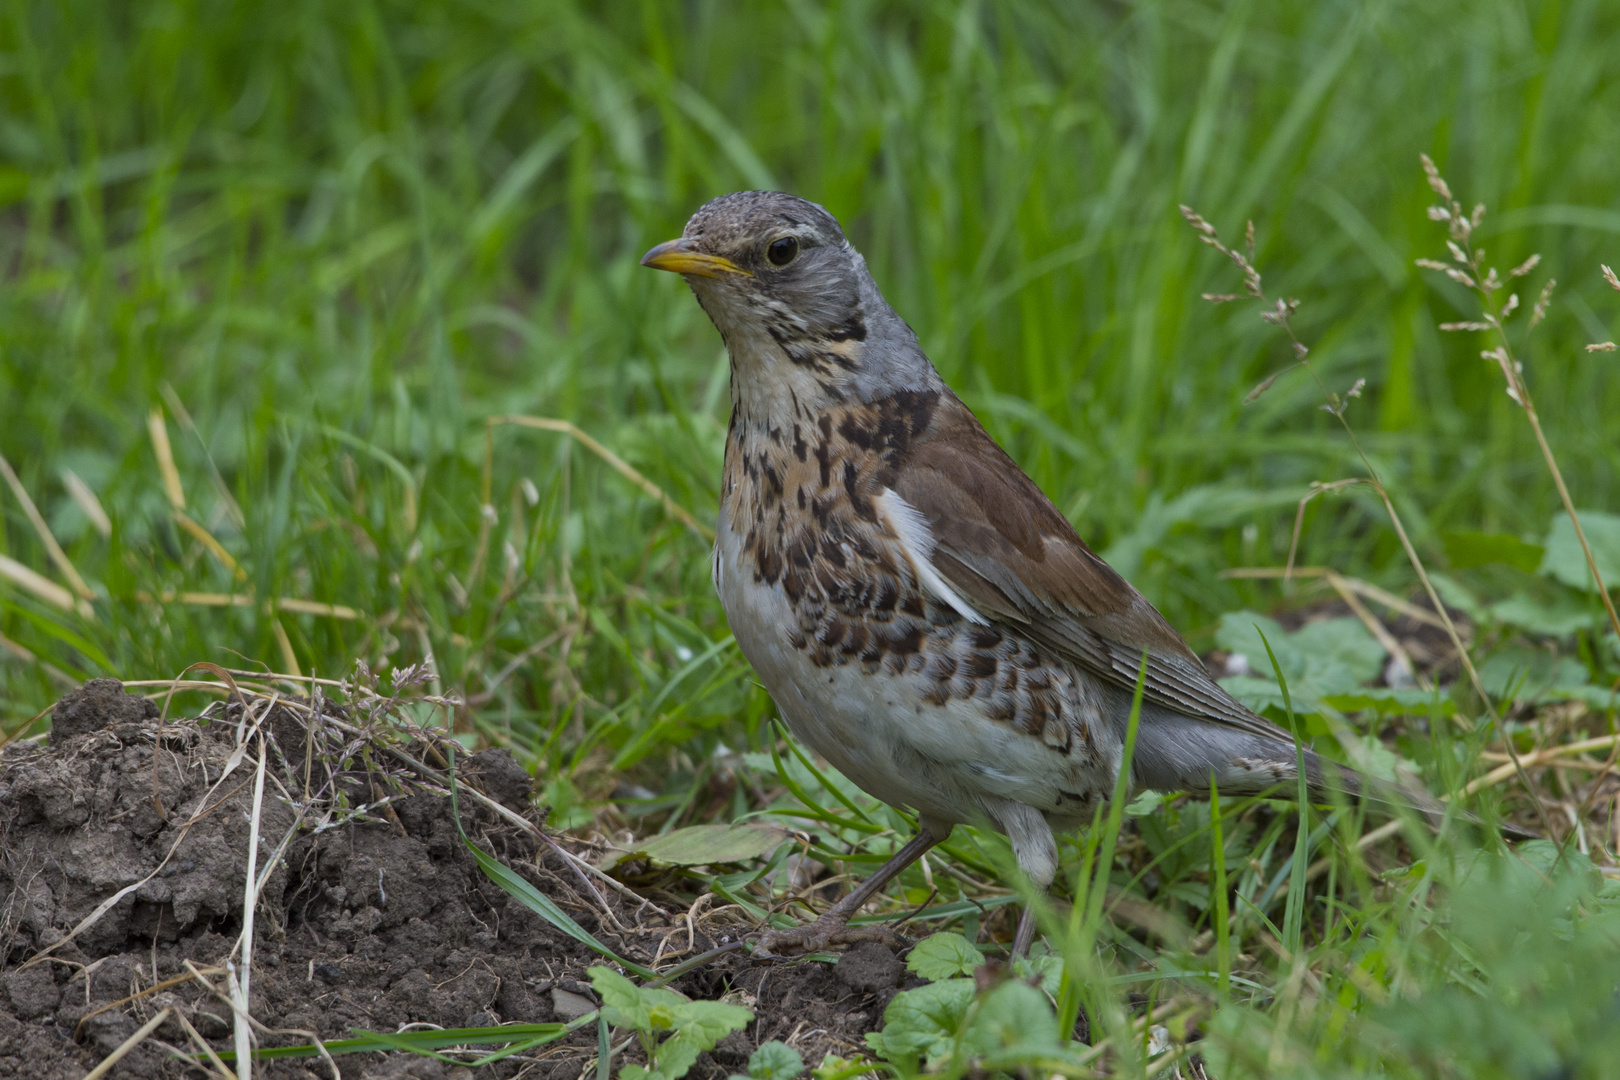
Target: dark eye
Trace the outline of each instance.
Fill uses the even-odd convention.
[[[784,236],[774,241],[768,246],[766,254],[771,264],[778,267],[783,267],[792,262],[799,252],[799,244],[797,238],[793,236]]]

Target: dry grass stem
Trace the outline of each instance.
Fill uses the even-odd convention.
[[[1545,748],[1520,757],[1520,762],[1527,768],[1537,767],[1552,762],[1561,757],[1596,750],[1613,748],[1620,744],[1620,735],[1607,735]],[[1493,785],[1513,774],[1514,767],[1511,762],[1469,782],[1464,789],[1464,794],[1471,794],[1481,788]]]
[[[486,419],[483,483],[483,504],[487,514],[492,513],[493,433],[495,427],[505,425],[518,426],[568,435],[586,448],[660,504],[664,510],[700,538],[708,542],[715,540],[713,530],[702,524],[688,511],[677,503],[657,485],[597,440],[569,421],[558,419],[517,415],[497,415]]]
[[[1451,266],[1444,269],[1478,294],[1485,321],[1474,326],[1496,335],[1498,344],[1481,356],[1496,363],[1505,380],[1508,395],[1523,410],[1576,535],[1596,589],[1602,599],[1614,633],[1620,636],[1620,617],[1602,577],[1564,478],[1543,430],[1540,419],[1522,375],[1522,363],[1517,360],[1503,323],[1517,306],[1517,295],[1510,296],[1506,306],[1499,306],[1496,298],[1503,285],[1495,269],[1485,265],[1484,251],[1471,245],[1471,234],[1483,220],[1486,208],[1480,203],[1466,219],[1432,159],[1425,154],[1419,156],[1430,186],[1447,204],[1430,208],[1430,218],[1448,223],[1450,237],[1446,243],[1455,261],[1469,270],[1460,280]],[[1532,326],[1541,320],[1553,285],[1550,280],[1537,304]],[[1529,272],[1540,260],[1536,255],[1511,272],[1510,277]],[[1620,290],[1620,280],[1607,265],[1601,267],[1605,280]],[[1436,260],[1419,260],[1419,265],[1432,269],[1437,265]]]
[[[98,1080],[110,1074],[111,1070],[129,1053],[148,1038],[151,1034],[169,1018],[174,1009],[166,1007],[157,1013],[109,1054],[93,1069],[85,1075],[84,1080]]]
[[[183,512],[186,508],[186,500],[183,486],[174,458],[162,410],[155,407],[148,413],[148,432],[161,475],[164,491],[172,510]]]
[[[249,823],[249,840],[243,890],[243,926],[238,942],[240,968],[227,962],[227,982],[239,1006],[234,1027],[234,1040],[239,1080],[251,1080],[252,1064],[252,1032],[242,1018],[249,1008],[254,942],[255,918],[260,888],[257,876],[260,830],[268,754],[263,733],[258,733],[258,760]],[[274,702],[264,710],[265,717],[274,706]]]
[[[51,581],[29,567],[4,555],[0,555],[0,578],[4,578],[48,604],[67,611],[76,611],[87,618],[93,614],[87,602],[75,598],[69,590]]]
[[[1475,691],[1493,724],[1499,727],[1499,719],[1464,642],[1430,578],[1378,473],[1346,417],[1350,398],[1359,396],[1362,383],[1358,382],[1344,398],[1328,389],[1308,359],[1309,351],[1292,329],[1291,317],[1300,304],[1297,300],[1280,299],[1259,314],[1263,320],[1281,328],[1291,342],[1297,363],[1309,372],[1326,399],[1325,409],[1337,418],[1367,475],[1363,478],[1314,484],[1300,501],[1287,566],[1292,567],[1307,502],[1316,495],[1367,482],[1379,497],[1404,552],[1453,645]],[[1243,270],[1247,293],[1263,303],[1269,302],[1263,291],[1259,274],[1252,264],[1220,243],[1213,226],[1185,205],[1181,213],[1199,231],[1204,242],[1227,254]],[[1430,218],[1449,222],[1453,241],[1465,242],[1484,217],[1485,206],[1479,205],[1467,216],[1453,200],[1447,208],[1430,208]],[[1519,764],[1510,740],[1503,740],[1526,791],[1531,795],[1545,830],[1552,834],[1551,821],[1537,789]],[[1432,187],[1450,201],[1449,189],[1426,154],[1422,159]],[[1448,275],[1471,286],[1475,284],[1470,275],[1434,260],[1423,263],[1443,268]],[[1450,245],[1454,259],[1477,270],[1478,257],[1468,263],[1467,250],[1454,242]],[[1490,270],[1486,282],[1501,286],[1494,270]],[[1615,619],[1616,632],[1620,634],[1620,618]]]
[[[110,539],[112,531],[112,523],[97,495],[81,477],[71,469],[65,467],[60,471],[64,485],[70,496],[103,539]]]
[[[74,592],[83,600],[93,600],[95,595],[61,547],[31,497],[8,461],[0,454],[0,471],[23,510],[52,561],[68,581]]]

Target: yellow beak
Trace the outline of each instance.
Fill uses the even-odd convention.
[[[723,257],[699,252],[691,240],[682,238],[656,245],[639,260],[642,266],[683,274],[719,279],[728,273],[751,277],[752,273]]]

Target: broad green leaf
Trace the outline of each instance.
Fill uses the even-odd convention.
[[[879,1071],[866,1059],[860,1057],[848,1058],[829,1052],[822,1058],[822,1062],[811,1070],[812,1080],[848,1080],[853,1077]]]
[[[1545,552],[1542,546],[1530,543],[1508,534],[1461,531],[1445,534],[1443,542],[1448,561],[1454,570],[1496,563],[1511,566],[1527,572],[1534,572],[1540,564]]]
[[[1312,711],[1324,696],[1353,692],[1379,676],[1386,652],[1357,618],[1320,619],[1289,634],[1274,620],[1250,611],[1223,614],[1216,636],[1218,646],[1247,658],[1253,674],[1222,679],[1220,684],[1246,705],[1256,709],[1283,705],[1280,687],[1269,675],[1271,665],[1264,645],[1268,640],[1295,701],[1303,711]]]
[[[681,866],[695,866],[750,862],[770,854],[788,838],[787,829],[763,824],[707,824],[678,829],[664,835],[638,840],[611,855],[600,868],[608,869],[628,858],[644,857],[658,863]]]
[[[771,1040],[761,1045],[749,1058],[747,1076],[753,1080],[792,1080],[805,1072],[805,1063],[797,1051],[778,1040]]]
[[[1539,567],[1539,572],[1578,589],[1596,592],[1589,568],[1572,523],[1566,514],[1558,513],[1552,520],[1545,542],[1545,552]],[[1612,589],[1620,582],[1620,515],[1594,511],[1578,511],[1579,518],[1594,559],[1606,585]]]
[[[1565,595],[1544,601],[1523,595],[1513,596],[1491,605],[1488,610],[1492,618],[1538,635],[1566,637],[1579,631],[1606,624],[1607,620],[1598,597],[1589,594],[1582,600],[1576,599],[1577,594],[1570,594],[1561,590]]]
[[[690,1000],[675,1011],[675,1033],[660,1045],[654,1053],[654,1075],[671,1080],[683,1076],[696,1061],[699,1054],[714,1047],[725,1036],[746,1026],[753,1018],[753,1013],[745,1007],[716,1002]]]
[[[1216,633],[1216,643],[1220,648],[1245,657],[1252,672],[1258,677],[1267,670],[1266,650],[1260,634],[1271,642],[1279,663],[1291,684],[1303,671],[1303,661],[1289,640],[1290,636],[1277,620],[1251,611],[1244,610],[1222,614]]]
[[[644,991],[630,980],[605,966],[596,966],[588,969],[587,975],[593,987],[603,1002],[603,1013],[610,1024],[641,1030],[649,1029],[650,1023],[650,1003],[644,1000]]]
[[[1588,682],[1588,673],[1585,666],[1573,658],[1556,656],[1544,650],[1518,646],[1511,646],[1497,651],[1479,665],[1479,675],[1485,690],[1494,697],[1511,697],[1516,700],[1527,701],[1548,697],[1557,698],[1567,697],[1569,691],[1584,687]]]
[[[970,974],[985,963],[984,955],[960,934],[949,932],[940,932],[923,939],[910,952],[906,963],[907,969],[924,978],[934,981]]]
[[[865,1040],[873,1050],[905,1072],[913,1072],[919,1058],[931,1061],[949,1055],[975,993],[974,980],[963,978],[944,980],[897,994],[884,1011],[884,1026],[881,1032],[867,1035]]]
[[[1346,617],[1321,620],[1307,624],[1291,635],[1292,644],[1307,657],[1307,677],[1321,681],[1324,677],[1313,661],[1322,664],[1330,663],[1342,666],[1357,685],[1375,679],[1380,675],[1386,651],[1374,638],[1366,626],[1358,618]]]
[[[1045,993],[1055,995],[1059,989],[1064,968],[1062,957],[1053,952],[1040,955],[1013,959],[1012,968],[1019,978],[1026,980],[1032,979]]]
[[[976,1055],[994,1055],[1005,1064],[1010,1052],[1051,1053],[1060,1049],[1057,1019],[1047,998],[1041,991],[1020,980],[1010,980],[999,985],[982,1000],[973,1016],[965,1041],[969,1052]]]
[[[745,1007],[722,1002],[708,1001],[684,1001],[676,1016],[681,1031],[709,1040],[701,1049],[709,1049],[728,1034],[743,1027],[753,1019],[753,1013]]]
[[[1444,708],[1451,700],[1448,692],[1443,689],[1438,696],[1434,690],[1424,690],[1415,688],[1401,689],[1385,687],[1363,687],[1351,692],[1325,696],[1322,702],[1343,713],[1371,709],[1381,715],[1423,715],[1438,705]]]

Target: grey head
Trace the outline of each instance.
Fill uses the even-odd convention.
[[[655,246],[641,259],[642,265],[682,274],[722,336],[731,358],[734,405],[748,418],[768,419],[787,408],[817,408],[842,402],[875,400],[899,390],[933,388],[939,381],[910,328],[882,298],[861,257],[849,243],[835,218],[819,205],[783,192],[749,191],[719,196],[692,215],[679,239]]]

